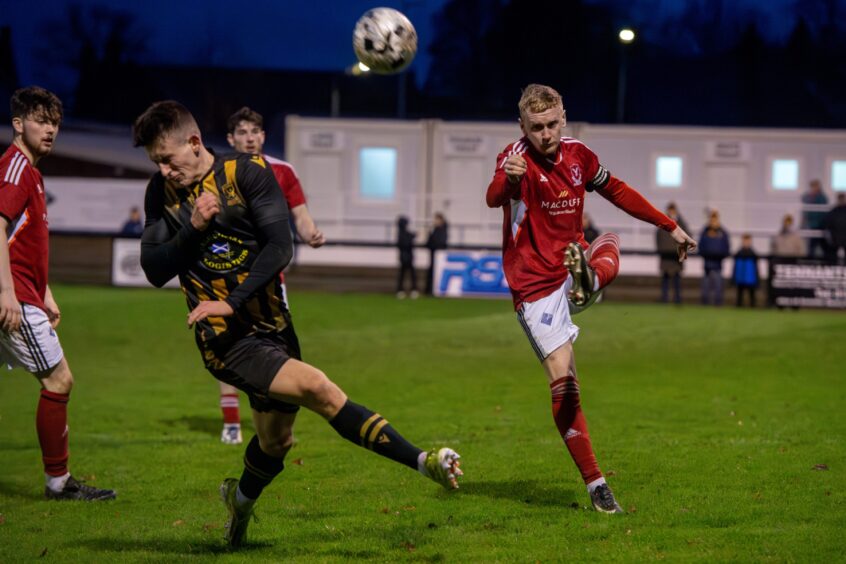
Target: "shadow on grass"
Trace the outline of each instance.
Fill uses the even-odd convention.
[[[39,490],[40,495],[33,495],[33,490],[28,486],[22,486],[16,483],[3,481],[0,481],[0,495],[7,498],[31,501],[43,500],[43,490]]]
[[[216,437],[220,437],[222,426],[222,417],[184,416],[179,418],[162,420],[161,422],[168,426],[179,426],[187,428],[190,431],[204,433]],[[246,420],[242,422],[242,430],[245,436],[252,434],[252,426]]]
[[[252,541],[236,550],[225,545],[222,540],[200,540],[193,542],[182,539],[165,539],[161,538],[139,539],[128,539],[124,537],[101,537],[75,541],[73,546],[82,546],[93,551],[106,552],[147,553],[179,555],[209,555],[226,554],[234,552],[248,554],[253,551],[266,549],[272,547],[271,543]]]
[[[463,495],[485,496],[494,499],[508,499],[530,505],[559,507],[569,505],[577,501],[575,492],[571,489],[563,487],[551,481],[531,480],[511,480],[509,481],[486,481],[462,483],[460,491]]]

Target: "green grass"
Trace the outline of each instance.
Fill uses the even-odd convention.
[[[424,449],[447,442],[461,452],[466,476],[459,492],[447,493],[415,473],[345,442],[318,416],[302,412],[286,469],[260,500],[248,548],[231,554],[221,543],[224,514],[216,492],[222,477],[240,475],[242,448],[220,445],[216,384],[204,370],[185,321],[186,310],[179,292],[71,287],[53,288],[64,314],[59,333],[77,383],[70,404],[71,470],[97,485],[116,488],[120,498],[108,504],[46,503],[34,422],[38,384],[21,370],[0,375],[0,562],[29,561],[41,556],[51,562],[138,561],[400,561],[505,562],[618,560],[623,561],[835,561],[843,557],[846,516],[846,370],[843,365],[846,318],[842,313],[659,307],[655,305],[601,304],[577,318],[583,332],[575,347],[584,405],[599,461],[627,514],[607,517],[587,509],[587,494],[551,420],[547,383],[507,301],[439,300],[397,301],[387,296],[335,295],[299,292],[292,296],[295,319],[306,359],[325,371],[354,399],[382,413],[408,438]]]

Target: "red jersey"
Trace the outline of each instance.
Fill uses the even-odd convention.
[[[282,190],[290,210],[300,205],[306,204],[306,199],[300,182],[292,165],[285,161],[266,155],[262,155],[266,162],[270,164],[275,177]]]
[[[525,301],[535,301],[549,295],[564,283],[569,274],[563,264],[565,248],[574,240],[587,249],[582,224],[584,201],[587,192],[595,191],[631,215],[669,231],[675,230],[676,224],[646,201],[639,193],[611,175],[587,146],[573,138],[562,137],[558,151],[554,159],[537,153],[527,138],[523,138],[507,146],[498,157],[494,177],[487,191],[487,202],[490,207],[502,207],[504,212],[503,233],[503,269],[517,309]],[[511,185],[503,168],[508,157],[516,154],[523,156],[527,163],[527,170],[519,183]]]
[[[46,311],[44,300],[47,283],[49,243],[46,200],[42,177],[39,171],[32,166],[28,158],[13,143],[0,158],[0,213],[8,222],[7,234],[11,272],[14,282],[16,296],[19,302],[33,305]]]

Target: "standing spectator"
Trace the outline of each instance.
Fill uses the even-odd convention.
[[[703,304],[722,305],[723,297],[722,263],[724,259],[730,255],[729,238],[728,234],[722,226],[717,211],[711,211],[708,224],[701,234],[699,245],[699,251],[704,260],[704,272],[701,291],[701,300]]]
[[[139,207],[135,206],[131,206],[128,218],[121,228],[120,235],[126,237],[136,237],[140,238],[143,232],[144,227]]]
[[[589,245],[598,238],[601,232],[593,223],[589,215],[585,213],[583,217],[582,225],[585,239]],[[677,258],[677,253],[675,253],[675,254]],[[678,260],[676,257],[676,261]]]
[[[747,292],[749,296],[750,307],[756,307],[755,292],[759,284],[758,267],[757,268],[758,257],[752,245],[752,236],[748,233],[743,233],[741,247],[734,257],[733,283],[735,284],[737,292],[736,306],[740,308],[743,304],[743,293]]]
[[[661,300],[664,304],[669,302],[669,294],[670,282],[672,281],[675,304],[681,303],[681,275],[683,268],[683,263],[678,260],[677,243],[667,232],[659,228],[656,232],[656,248],[660,258],[660,270],[662,282],[661,291]],[[687,233],[688,226],[680,214],[674,202],[669,202],[666,208],[666,215],[675,222]]]
[[[808,206],[828,205],[828,199],[822,189],[821,183],[818,179],[814,179],[809,184],[809,190],[801,196],[801,200],[803,207]],[[826,213],[825,211],[803,210],[801,229],[819,230],[823,229],[822,223]],[[825,238],[816,236],[810,238],[808,242],[808,258],[815,258],[817,254],[818,247],[821,254],[825,255]]]
[[[828,258],[832,263],[841,262],[846,259],[846,194],[840,193],[837,197],[837,203],[835,207],[826,214],[823,220],[823,227],[825,230],[828,241]],[[840,249],[844,249],[844,259],[838,257]]]
[[[417,234],[408,229],[409,219],[404,216],[399,216],[397,222],[397,245],[399,252],[400,268],[397,283],[397,298],[402,299],[408,296],[415,300],[418,296],[416,273],[414,266],[413,250],[414,240]],[[405,280],[407,274],[410,278],[411,291],[407,294],[405,290]]]
[[[776,257],[800,257],[805,256],[806,250],[806,246],[800,235],[793,228],[793,215],[787,214],[783,218],[781,231],[771,240],[771,254]]]
[[[433,227],[429,234],[426,242],[426,246],[429,250],[430,254],[430,259],[426,281],[426,295],[433,295],[434,270],[435,252],[439,250],[447,249],[448,239],[448,225],[444,215],[440,212],[434,213]]]

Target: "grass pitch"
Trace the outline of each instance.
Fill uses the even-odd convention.
[[[302,411],[286,470],[266,491],[256,508],[260,521],[250,525],[250,545],[238,552],[227,551],[221,539],[224,514],[216,489],[223,477],[240,475],[243,448],[221,445],[217,385],[204,370],[185,321],[186,308],[178,291],[66,287],[53,288],[64,315],[59,333],[77,383],[70,402],[71,471],[94,484],[119,490],[118,500],[97,505],[43,501],[43,480],[34,422],[38,385],[22,371],[0,373],[0,561],[98,562],[263,561],[433,561],[474,562],[628,560],[713,561],[834,561],[843,558],[846,517],[846,372],[844,368],[845,314],[833,312],[760,311],[603,303],[576,318],[583,331],[575,347],[583,401],[598,459],[627,515],[610,517],[588,510],[588,496],[551,420],[548,389],[543,372],[506,301],[398,300],[384,296],[293,293],[291,306],[306,360],[321,368],[353,398],[386,416],[402,434],[423,448],[449,443],[461,453],[466,474],[460,490],[450,494],[413,472],[345,442],[319,417]]]

